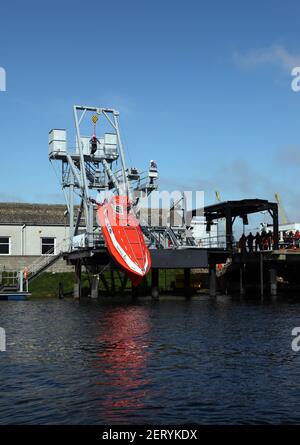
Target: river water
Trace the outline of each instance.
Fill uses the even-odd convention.
[[[163,299],[159,302],[144,301],[134,304],[113,304],[106,302],[78,302],[70,300],[39,300],[20,302],[0,302],[0,326],[6,329],[7,352],[0,352],[0,424],[173,424],[184,423],[215,424],[258,423],[300,423],[300,352],[293,352],[291,330],[300,324],[300,302],[282,301],[275,303],[243,302],[224,297],[198,297],[188,301],[177,299]]]

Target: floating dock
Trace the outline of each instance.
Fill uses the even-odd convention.
[[[27,292],[23,293],[17,293],[19,292],[14,293],[8,292],[0,292],[0,301],[23,301],[27,300],[31,293]]]

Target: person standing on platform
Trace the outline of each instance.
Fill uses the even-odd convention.
[[[298,249],[299,248],[300,238],[300,234],[299,230],[296,230],[294,237],[295,241],[295,245]]]
[[[247,244],[249,253],[252,253],[253,251],[253,245],[254,237],[252,233],[253,232],[250,232],[247,237]]]
[[[268,250],[272,250],[273,244],[273,235],[272,231],[269,230],[267,236]]]
[[[289,243],[289,244],[288,248],[292,248],[294,244],[294,234],[292,230],[289,233],[288,239]]]
[[[239,242],[239,248],[241,253],[244,253],[246,250],[246,239],[245,234],[243,234],[240,239]]]
[[[262,238],[259,232],[257,232],[254,239],[255,239],[255,251],[257,252],[259,249],[261,252],[262,248]]]

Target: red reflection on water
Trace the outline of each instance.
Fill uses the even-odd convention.
[[[114,414],[109,410],[118,408],[135,409],[144,407],[143,401],[146,395],[145,385],[149,383],[151,379],[146,379],[143,375],[149,353],[147,349],[149,345],[149,335],[150,327],[149,314],[145,308],[135,306],[131,308],[119,308],[108,311],[106,315],[101,321],[103,332],[96,338],[103,350],[97,354],[99,360],[95,365],[103,374],[103,381],[98,380],[97,385],[104,385],[105,389],[105,395],[104,410],[109,417]]]

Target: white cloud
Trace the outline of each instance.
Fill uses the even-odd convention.
[[[276,160],[279,162],[280,166],[284,166],[286,167],[299,169],[300,161],[300,145],[288,145],[282,148],[278,153],[277,158]]]
[[[271,65],[279,67],[283,71],[290,73],[292,68],[296,66],[300,66],[300,53],[292,53],[287,50],[284,46],[280,45],[274,45],[268,48],[252,50],[244,53],[236,52],[232,55],[236,64],[240,67],[247,68],[253,68],[266,66]]]

